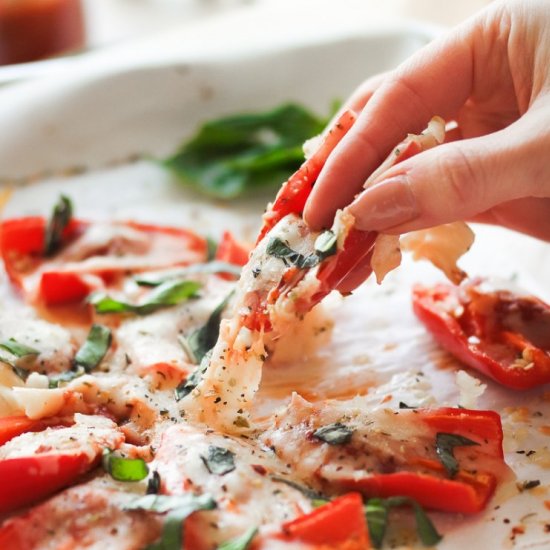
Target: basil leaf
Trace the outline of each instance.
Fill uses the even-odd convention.
[[[77,366],[81,366],[88,373],[98,366],[110,347],[112,338],[111,330],[103,325],[93,324],[84,343],[75,355],[74,361]]]
[[[212,262],[215,258],[219,244],[216,240],[209,236],[207,238],[206,236],[207,250],[207,260],[208,262]]]
[[[161,480],[160,475],[158,471],[154,470],[151,475],[150,479],[148,481],[146,490],[146,494],[149,495],[153,494],[154,495],[160,493],[160,488]]]
[[[383,541],[387,529],[389,508],[384,500],[379,498],[370,498],[367,502],[364,508],[371,542],[375,548],[381,548]]]
[[[313,501],[322,501],[326,502],[328,500],[325,496],[318,492],[306,486],[300,484],[292,480],[282,476],[273,473],[270,477],[273,481],[283,483],[296,490],[300,492],[307,498]]]
[[[225,542],[218,546],[216,550],[247,550],[252,541],[258,532],[258,527],[251,527],[241,535],[229,541]]]
[[[415,517],[417,532],[418,536],[423,544],[427,546],[433,546],[442,540],[442,536],[437,531],[435,527],[423,509],[415,500],[408,497],[396,496],[385,499],[377,498],[370,498],[365,506],[365,513],[369,530],[370,539],[375,548],[381,548],[387,528],[389,511],[392,507],[408,505],[413,508]]]
[[[316,252],[318,257],[322,260],[330,256],[335,254],[337,250],[337,237],[332,230],[327,230],[320,234],[315,241],[314,246]]]
[[[186,339],[187,345],[196,363],[200,363],[208,351],[214,347],[218,338],[221,319],[222,314],[234,293],[230,292],[219,304],[210,315],[205,325],[191,333]]]
[[[193,372],[190,376],[184,380],[178,385],[174,391],[176,401],[179,401],[185,397],[192,392],[192,390],[196,388],[200,382],[209,364],[210,355],[208,353],[203,359],[200,364]]]
[[[209,472],[216,475],[224,475],[231,472],[236,468],[234,459],[235,455],[232,451],[221,447],[213,446],[209,446],[207,456],[200,456]]]
[[[9,338],[9,339],[0,343],[0,348],[5,350],[19,358],[32,355],[39,355],[40,351],[36,349],[18,342],[13,338]]]
[[[93,293],[88,300],[95,308],[97,314],[118,313],[134,313],[140,315],[145,315],[162,308],[176,305],[188,299],[196,296],[201,284],[193,281],[177,281],[167,281],[161,284],[154,289],[141,304],[136,305],[114,299],[103,293]]]
[[[160,540],[148,546],[147,550],[182,550],[184,541],[184,520],[193,513],[202,510],[213,510],[216,506],[216,502],[208,495],[204,495],[196,496],[192,494],[186,494],[177,496],[161,495],[154,495],[150,494],[138,498],[131,502],[125,506],[125,510],[144,510],[159,513],[167,513],[164,524]]]
[[[301,269],[308,269],[314,267],[320,263],[320,258],[315,254],[305,256],[291,249],[287,244],[277,237],[272,237],[270,240],[266,249],[267,254],[283,260],[286,265],[292,265]]]
[[[222,199],[232,199],[249,190],[265,187],[276,187],[298,169],[304,158],[302,145],[305,140],[320,133],[328,121],[317,117],[302,107],[294,104],[286,104],[268,112],[236,115],[208,122],[186,143],[172,156],[165,160],[163,164],[169,169],[184,183],[205,194]]]
[[[86,370],[81,366],[76,366],[76,367],[68,371],[63,372],[58,374],[51,375],[48,377],[49,381],[49,388],[51,389],[56,388],[60,386],[60,384],[67,383],[77,378],[86,374]]]
[[[72,203],[68,197],[61,195],[56,205],[55,206],[45,231],[44,250],[44,256],[52,256],[60,247],[62,243],[62,238],[63,232],[69,223],[71,219],[73,211]]]
[[[329,425],[324,426],[316,430],[313,434],[315,438],[331,445],[345,445],[351,441],[353,430],[341,423],[337,422]]]
[[[411,406],[402,401],[400,401],[399,404],[399,409],[415,409],[418,407],[412,406]]]
[[[113,477],[116,481],[140,481],[148,476],[149,470],[147,464],[140,458],[134,459],[126,458],[118,456],[109,449],[104,449],[102,459],[102,463],[103,469]]]
[[[458,446],[476,446],[480,444],[465,437],[459,435],[440,432],[436,434],[436,452],[440,461],[443,465],[451,478],[457,474],[459,469],[459,465],[457,460],[454,456],[454,448]]]
[[[134,281],[141,286],[148,286],[153,287],[158,286],[165,282],[184,278],[190,275],[199,274],[210,274],[225,273],[239,277],[242,269],[241,267],[227,262],[216,261],[212,261],[207,263],[198,263],[179,269],[170,270],[169,272],[145,273],[134,276]]]

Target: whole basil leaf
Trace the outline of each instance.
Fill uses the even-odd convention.
[[[175,173],[182,182],[205,194],[222,199],[232,199],[251,189],[265,187],[278,186],[299,168],[304,158],[302,147],[304,141],[322,131],[328,121],[314,115],[302,107],[294,104],[286,104],[265,113],[240,114],[208,122],[172,156],[162,163]]]

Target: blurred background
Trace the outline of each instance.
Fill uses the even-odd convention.
[[[0,65],[15,64],[68,54],[73,54],[103,48],[119,43],[147,37],[178,26],[184,28],[207,18],[232,11],[244,10],[263,4],[272,4],[292,18],[293,9],[310,5],[312,10],[319,10],[323,4],[336,3],[346,9],[347,0],[113,0],[0,0]],[[488,4],[490,0],[462,0],[458,2],[444,2],[436,0],[362,0],[365,17],[413,19],[445,27],[457,24]],[[236,40],[231,34],[228,28],[228,37]]]

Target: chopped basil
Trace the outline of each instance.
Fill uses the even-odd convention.
[[[229,450],[221,447],[213,446],[209,446],[207,456],[200,456],[209,472],[216,475],[224,475],[231,472],[236,469],[235,462],[235,454]]]
[[[160,493],[160,488],[161,480],[160,475],[157,470],[153,470],[147,484],[146,493],[147,495],[156,494]]]
[[[31,355],[39,355],[40,351],[36,349],[18,342],[13,338],[9,338],[9,339],[0,343],[0,347],[18,358],[20,358]]]
[[[314,247],[317,255],[321,260],[332,255],[336,253],[337,247],[337,238],[333,231],[329,230],[326,230],[318,236],[315,242]]]
[[[176,305],[190,298],[197,296],[197,292],[201,286],[199,282],[175,280],[177,281],[167,281],[161,284],[154,289],[141,304],[136,305],[114,299],[104,293],[98,292],[91,295],[88,300],[95,308],[96,312],[100,314],[117,313],[134,313],[140,315],[148,314],[158,309]]]
[[[139,274],[134,277],[134,281],[141,286],[148,286],[153,287],[158,286],[168,281],[172,281],[176,279],[182,279],[190,275],[199,274],[210,274],[225,273],[239,277],[241,272],[241,267],[227,262],[216,261],[212,261],[207,263],[197,263],[183,268],[166,271]]]
[[[86,374],[86,370],[80,366],[74,366],[71,370],[49,376],[49,389],[60,387],[60,384],[67,383],[85,374]]]
[[[74,361],[77,366],[81,366],[88,373],[98,366],[110,347],[112,338],[111,330],[103,325],[93,324],[84,343],[75,355]]]
[[[218,546],[216,550],[247,550],[258,531],[258,527],[251,527],[241,535],[229,541],[227,541]]]
[[[166,513],[166,515],[160,540],[148,546],[146,550],[182,550],[184,541],[184,523],[185,519],[195,512],[202,510],[211,510],[216,508],[216,502],[208,495],[202,495],[198,496],[189,493],[177,496],[161,495],[155,495],[151,494],[139,497],[125,506],[125,510],[144,510],[162,514]]]
[[[205,194],[223,199],[232,199],[243,193],[261,188],[278,186],[290,176],[302,164],[304,157],[302,147],[303,142],[322,131],[327,121],[316,116],[301,106],[293,104],[285,104],[267,112],[239,114],[207,122],[200,130],[171,157],[164,161],[164,165],[173,172],[184,183]]]
[[[140,481],[144,479],[148,476],[149,470],[147,464],[141,458],[135,459],[125,458],[117,455],[109,449],[104,449],[102,459],[102,463],[104,470],[112,476],[116,481]]]
[[[386,499],[376,498],[372,498],[368,500],[365,506],[365,513],[369,530],[370,539],[375,548],[381,548],[387,528],[389,511],[393,507],[408,505],[413,507],[416,522],[417,534],[423,544],[427,546],[432,546],[438,543],[442,538],[421,506],[414,500],[408,497],[395,496]]]
[[[200,363],[208,351],[213,348],[218,338],[221,319],[222,314],[233,294],[231,291],[218,305],[210,315],[206,323],[200,328],[192,332],[189,336],[185,338],[186,346],[186,350],[190,351],[191,358],[195,363]]]
[[[313,434],[315,438],[331,445],[345,445],[351,441],[353,430],[341,423],[338,422],[324,426],[316,430]]]
[[[411,406],[402,401],[400,401],[399,404],[399,409],[415,409],[418,407],[412,406]]]
[[[517,485],[520,492],[525,490],[529,490],[537,487],[541,484],[540,480],[536,479],[538,480],[531,480],[520,482]]]
[[[460,435],[445,433],[436,433],[436,452],[441,463],[442,463],[450,477],[454,477],[458,473],[459,467],[458,461],[454,456],[454,448],[458,446],[477,446],[479,443]]]
[[[179,401],[185,397],[193,391],[197,387],[201,380],[204,373],[205,373],[209,363],[210,358],[210,354],[207,354],[202,360],[200,365],[184,380],[176,387],[174,391],[175,395],[176,401]]]
[[[273,481],[283,483],[300,492],[307,498],[313,501],[321,501],[326,502],[327,498],[320,493],[306,486],[300,484],[292,480],[282,476],[276,474],[269,476]]]
[[[332,231],[328,230],[319,235],[314,243],[315,253],[306,256],[293,250],[282,240],[276,237],[271,238],[266,249],[268,254],[281,259],[288,265],[292,265],[301,269],[308,269],[316,266],[326,258],[336,253],[337,241],[336,235]]]
[[[63,232],[71,220],[73,209],[70,199],[63,195],[61,195],[55,206],[45,231],[44,248],[44,256],[52,256],[60,247],[62,243],[62,238]]]
[[[38,355],[40,351],[20,343],[12,338],[0,343],[0,348],[6,350],[12,355],[16,357],[16,359],[0,355],[0,361],[10,366],[15,374],[24,381],[28,378],[30,372],[26,367],[19,364],[17,360],[24,358]]]
[[[207,238],[206,236],[207,252],[207,260],[208,262],[212,262],[215,258],[219,244],[215,239],[209,236]]]
[[[292,249],[283,241],[277,237],[272,237],[269,242],[266,249],[267,254],[271,255],[284,261],[286,265],[292,265],[301,269],[308,269],[314,267],[320,263],[320,259],[317,254],[313,254],[306,256],[297,252]]]

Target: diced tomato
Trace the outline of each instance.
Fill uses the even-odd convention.
[[[73,272],[55,271],[48,271],[41,275],[39,287],[39,293],[43,301],[47,305],[53,305],[84,300],[94,288],[83,279],[82,275]]]

